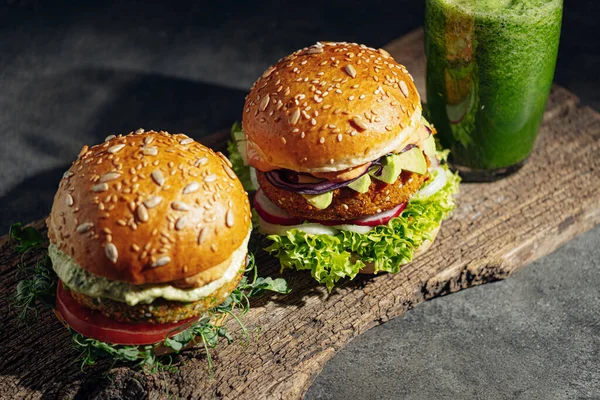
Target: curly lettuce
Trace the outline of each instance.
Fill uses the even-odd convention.
[[[245,164],[244,160],[238,149],[236,134],[243,134],[242,128],[240,124],[237,122],[233,124],[231,131],[231,140],[228,141],[227,148],[230,162],[232,163],[232,169],[238,177],[246,191],[253,191],[255,190],[250,177],[250,170],[249,166]]]
[[[300,270],[309,270],[314,278],[331,290],[341,278],[354,278],[367,263],[373,263],[375,272],[383,272],[398,273],[402,265],[412,261],[414,252],[427,240],[432,240],[436,229],[455,207],[454,196],[458,191],[460,179],[458,175],[450,171],[447,166],[443,165],[447,175],[447,181],[444,187],[428,198],[413,198],[399,217],[394,218],[385,225],[378,226],[364,234],[341,230],[337,235],[313,235],[297,230],[289,230],[285,236],[275,235],[267,236],[273,243],[264,249],[280,260],[282,270],[289,268]],[[440,158],[445,158],[446,154],[439,154]]]

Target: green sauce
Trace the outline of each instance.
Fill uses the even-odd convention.
[[[478,169],[499,169],[515,165],[525,160],[532,150],[543,115],[551,86],[556,62],[562,17],[562,0],[426,0],[425,49],[427,57],[427,98],[430,121],[434,123],[443,146],[451,149],[452,164]]]

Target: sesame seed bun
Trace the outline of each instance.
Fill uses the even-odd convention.
[[[165,132],[145,132],[141,129],[126,136],[109,136],[104,143],[92,147],[84,146],[77,159],[61,180],[47,223],[50,241],[76,261],[80,266],[93,274],[117,281],[123,281],[137,285],[170,282],[190,277],[217,266],[229,258],[233,252],[242,246],[250,228],[250,208],[247,194],[231,168],[228,160],[220,153],[216,153],[182,134],[171,135]]]
[[[357,44],[324,42],[295,52],[272,66],[256,81],[246,99],[242,120],[243,128],[248,140],[248,153],[257,155],[250,158],[250,163],[258,169],[264,171],[267,164],[274,169],[288,169],[306,173],[339,171],[358,166],[387,154],[409,141],[420,122],[421,112],[420,98],[412,78],[404,66],[399,64],[383,49],[378,50]]]

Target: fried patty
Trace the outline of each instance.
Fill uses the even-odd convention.
[[[317,221],[350,220],[379,213],[393,208],[409,200],[412,195],[420,188],[425,181],[427,175],[421,175],[404,170],[394,184],[388,184],[373,178],[367,193],[360,193],[346,187],[334,190],[332,203],[325,209],[321,210],[309,204],[302,195],[273,186],[267,179],[263,172],[257,171],[258,182],[265,195],[275,204],[292,215]]]
[[[222,303],[237,286],[243,275],[245,268],[245,259],[239,273],[229,282],[224,285],[208,296],[197,301],[191,302],[170,301],[162,298],[157,299],[149,304],[138,304],[134,306],[130,306],[126,303],[104,298],[93,298],[72,290],[70,292],[74,299],[79,303],[88,308],[99,311],[106,316],[117,321],[134,323],[138,322],[151,323],[167,323],[180,321],[201,315],[212,308]]]

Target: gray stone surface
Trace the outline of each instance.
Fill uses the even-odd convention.
[[[331,360],[309,390],[306,399],[400,398],[411,399],[600,399],[600,289],[600,226],[567,244],[554,253],[537,261],[507,280],[470,289],[424,303],[400,317],[373,329],[354,340]]]
[[[98,142],[111,133],[123,133],[139,127],[185,132],[198,139],[239,119],[243,97],[254,79],[281,56],[319,40],[346,40],[381,46],[422,24],[424,2],[411,0],[355,2],[346,0],[290,2],[280,1],[217,2],[17,0],[0,4],[0,232],[6,232],[10,223],[41,218],[48,213],[59,178],[83,145]],[[596,229],[507,281],[436,300],[366,333],[345,349],[328,366],[309,393],[309,397],[334,398],[557,398],[600,398],[598,375],[598,269],[600,230]],[[600,2],[579,0],[567,3],[555,80],[580,95],[584,103],[600,109],[600,41],[596,40]]]

